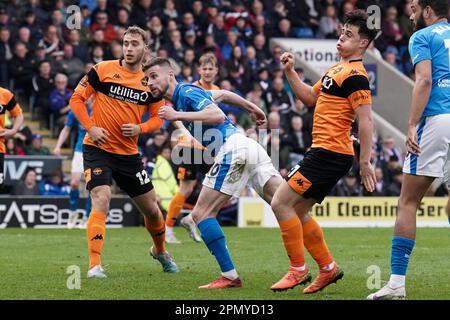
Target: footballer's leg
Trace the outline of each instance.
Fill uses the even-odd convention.
[[[104,239],[105,239],[106,227],[106,215],[108,211],[111,197],[111,190],[109,185],[100,185],[91,189],[92,205],[92,209],[87,224],[86,232],[87,236],[88,245],[89,265],[88,278],[107,278],[101,265],[101,257]]]
[[[196,224],[192,217],[192,213],[191,213],[181,219],[180,222],[181,226],[186,229],[186,230],[191,238],[196,242],[201,242],[202,240],[199,234],[198,235]],[[180,181],[180,192],[184,193],[186,199],[191,195],[197,183],[197,179],[193,180],[192,179],[190,180],[186,180]]]
[[[197,203],[193,209],[192,216],[200,231],[202,238],[208,249],[214,256],[220,267],[222,275],[214,281],[206,285],[201,286],[198,288],[205,289],[232,288],[238,288],[243,285],[235,268],[227,247],[224,233],[217,220],[216,217],[220,209],[231,197],[231,196],[213,189],[204,185],[200,193]]]
[[[305,284],[311,281],[311,276],[305,262],[303,236],[303,230],[300,218],[297,215],[294,208],[302,199],[288,184],[283,181],[275,193],[271,202],[271,205],[279,224],[283,243],[290,261],[290,268],[284,277],[270,288],[274,291],[282,291],[293,288],[298,285]]]
[[[391,255],[391,276],[387,285],[375,293],[372,294],[367,297],[370,300],[379,300],[404,299],[406,295],[405,288],[405,278],[410,256],[415,243],[416,231],[416,215],[417,209],[423,197],[435,178],[423,176],[418,176],[405,173],[403,179],[402,187],[398,205],[398,211],[394,230],[394,234],[392,238]]]
[[[133,197],[132,199],[138,209],[144,216],[145,226],[153,241],[153,245],[150,250],[150,255],[161,263],[164,272],[173,273],[179,272],[179,269],[170,253],[165,250],[165,224],[163,216],[157,204],[155,192],[153,188],[152,190],[140,195]]]
[[[80,193],[79,189],[80,181],[81,183],[82,172],[72,172],[71,174],[70,189],[70,212],[68,221],[67,226],[68,230],[74,228],[77,222],[78,218],[78,209]]]

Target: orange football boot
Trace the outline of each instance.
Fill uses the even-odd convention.
[[[294,288],[298,285],[303,285],[311,282],[312,277],[307,268],[302,271],[297,270],[291,266],[288,271],[283,278],[272,286],[271,289],[273,291],[283,291]]]
[[[307,294],[314,293],[323,289],[329,285],[333,283],[335,283],[339,280],[343,278],[344,274],[343,270],[339,268],[339,267],[336,263],[334,267],[331,271],[320,271],[319,275],[315,278],[313,282],[308,287],[304,289],[303,293]]]

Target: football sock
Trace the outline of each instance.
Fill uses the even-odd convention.
[[[304,244],[308,251],[316,262],[321,270],[328,271],[332,270],[334,266],[333,259],[328,248],[326,243],[324,239],[322,230],[320,226],[314,219],[311,219],[304,224],[303,225],[303,238]]]
[[[73,212],[75,212],[78,208],[80,193],[78,189],[74,189],[76,190],[70,190],[69,196],[70,194],[70,210]]]
[[[87,219],[90,215],[91,208],[92,204],[90,194],[90,192],[88,192],[86,200],[85,209],[85,218]]]
[[[186,199],[182,193],[178,192],[177,192],[172,199],[170,203],[166,219],[166,224],[169,228],[174,226],[177,219],[186,200]]]
[[[145,226],[147,230],[151,236],[153,240],[155,250],[157,254],[161,254],[161,253],[165,252],[165,225],[164,220],[161,213],[160,215],[159,213],[159,219],[155,220],[156,219],[151,219],[146,216],[144,218]]]
[[[173,234],[173,227],[170,227],[166,225],[166,234]]]
[[[88,246],[89,264],[89,268],[93,267],[101,264],[101,254],[106,231],[106,212],[100,212],[92,211],[87,222],[87,236]]]
[[[226,272],[222,272],[222,276],[223,276],[231,280],[236,280],[234,279],[238,278],[238,274],[236,270],[234,269],[231,270]]]
[[[449,224],[450,226],[450,216],[448,219]]]
[[[302,226],[300,220],[296,214],[293,217],[287,220],[279,221],[278,222],[280,226],[281,233],[284,244],[286,250],[292,267],[301,267],[305,265],[303,234]]]
[[[223,231],[215,217],[211,217],[204,220],[198,223],[198,227],[201,233],[201,236],[212,255],[213,254],[221,269],[222,273],[225,273],[234,269],[235,269],[226,244],[226,240]]]
[[[415,242],[414,240],[398,236],[393,236],[392,240],[391,257],[391,275],[396,275],[401,277],[393,277],[393,285],[399,286],[404,285],[406,273],[410,256],[414,246]]]

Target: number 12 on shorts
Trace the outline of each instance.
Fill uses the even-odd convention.
[[[140,172],[136,173],[136,176],[139,180],[141,185],[142,185],[146,184],[150,182],[150,179],[146,170],[145,169]]]

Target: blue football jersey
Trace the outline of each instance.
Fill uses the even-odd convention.
[[[77,138],[76,143],[74,149],[75,152],[82,152],[83,141],[86,133],[86,131],[82,125],[80,123],[72,111],[70,111],[68,115],[67,119],[65,123],[65,126],[72,128],[77,125]],[[87,107],[87,111],[90,116],[91,113],[91,109]]]
[[[211,93],[197,86],[183,83],[178,83],[173,94],[172,101],[177,111],[188,112],[197,112],[202,110],[209,105],[214,104],[218,105],[214,101]],[[194,137],[206,147],[215,140],[217,143],[224,143],[228,137],[237,132],[236,128],[228,117],[225,116],[225,120],[224,123],[216,125],[210,125],[202,124],[200,131],[200,124],[195,124],[191,122],[182,122],[190,133]],[[216,141],[220,137],[221,141]]]
[[[430,116],[450,113],[450,24],[446,22],[442,22],[429,26],[414,33],[410,39],[409,44],[409,52],[414,66],[418,63],[425,60],[431,60],[432,64],[432,89],[430,97],[422,116]]]

